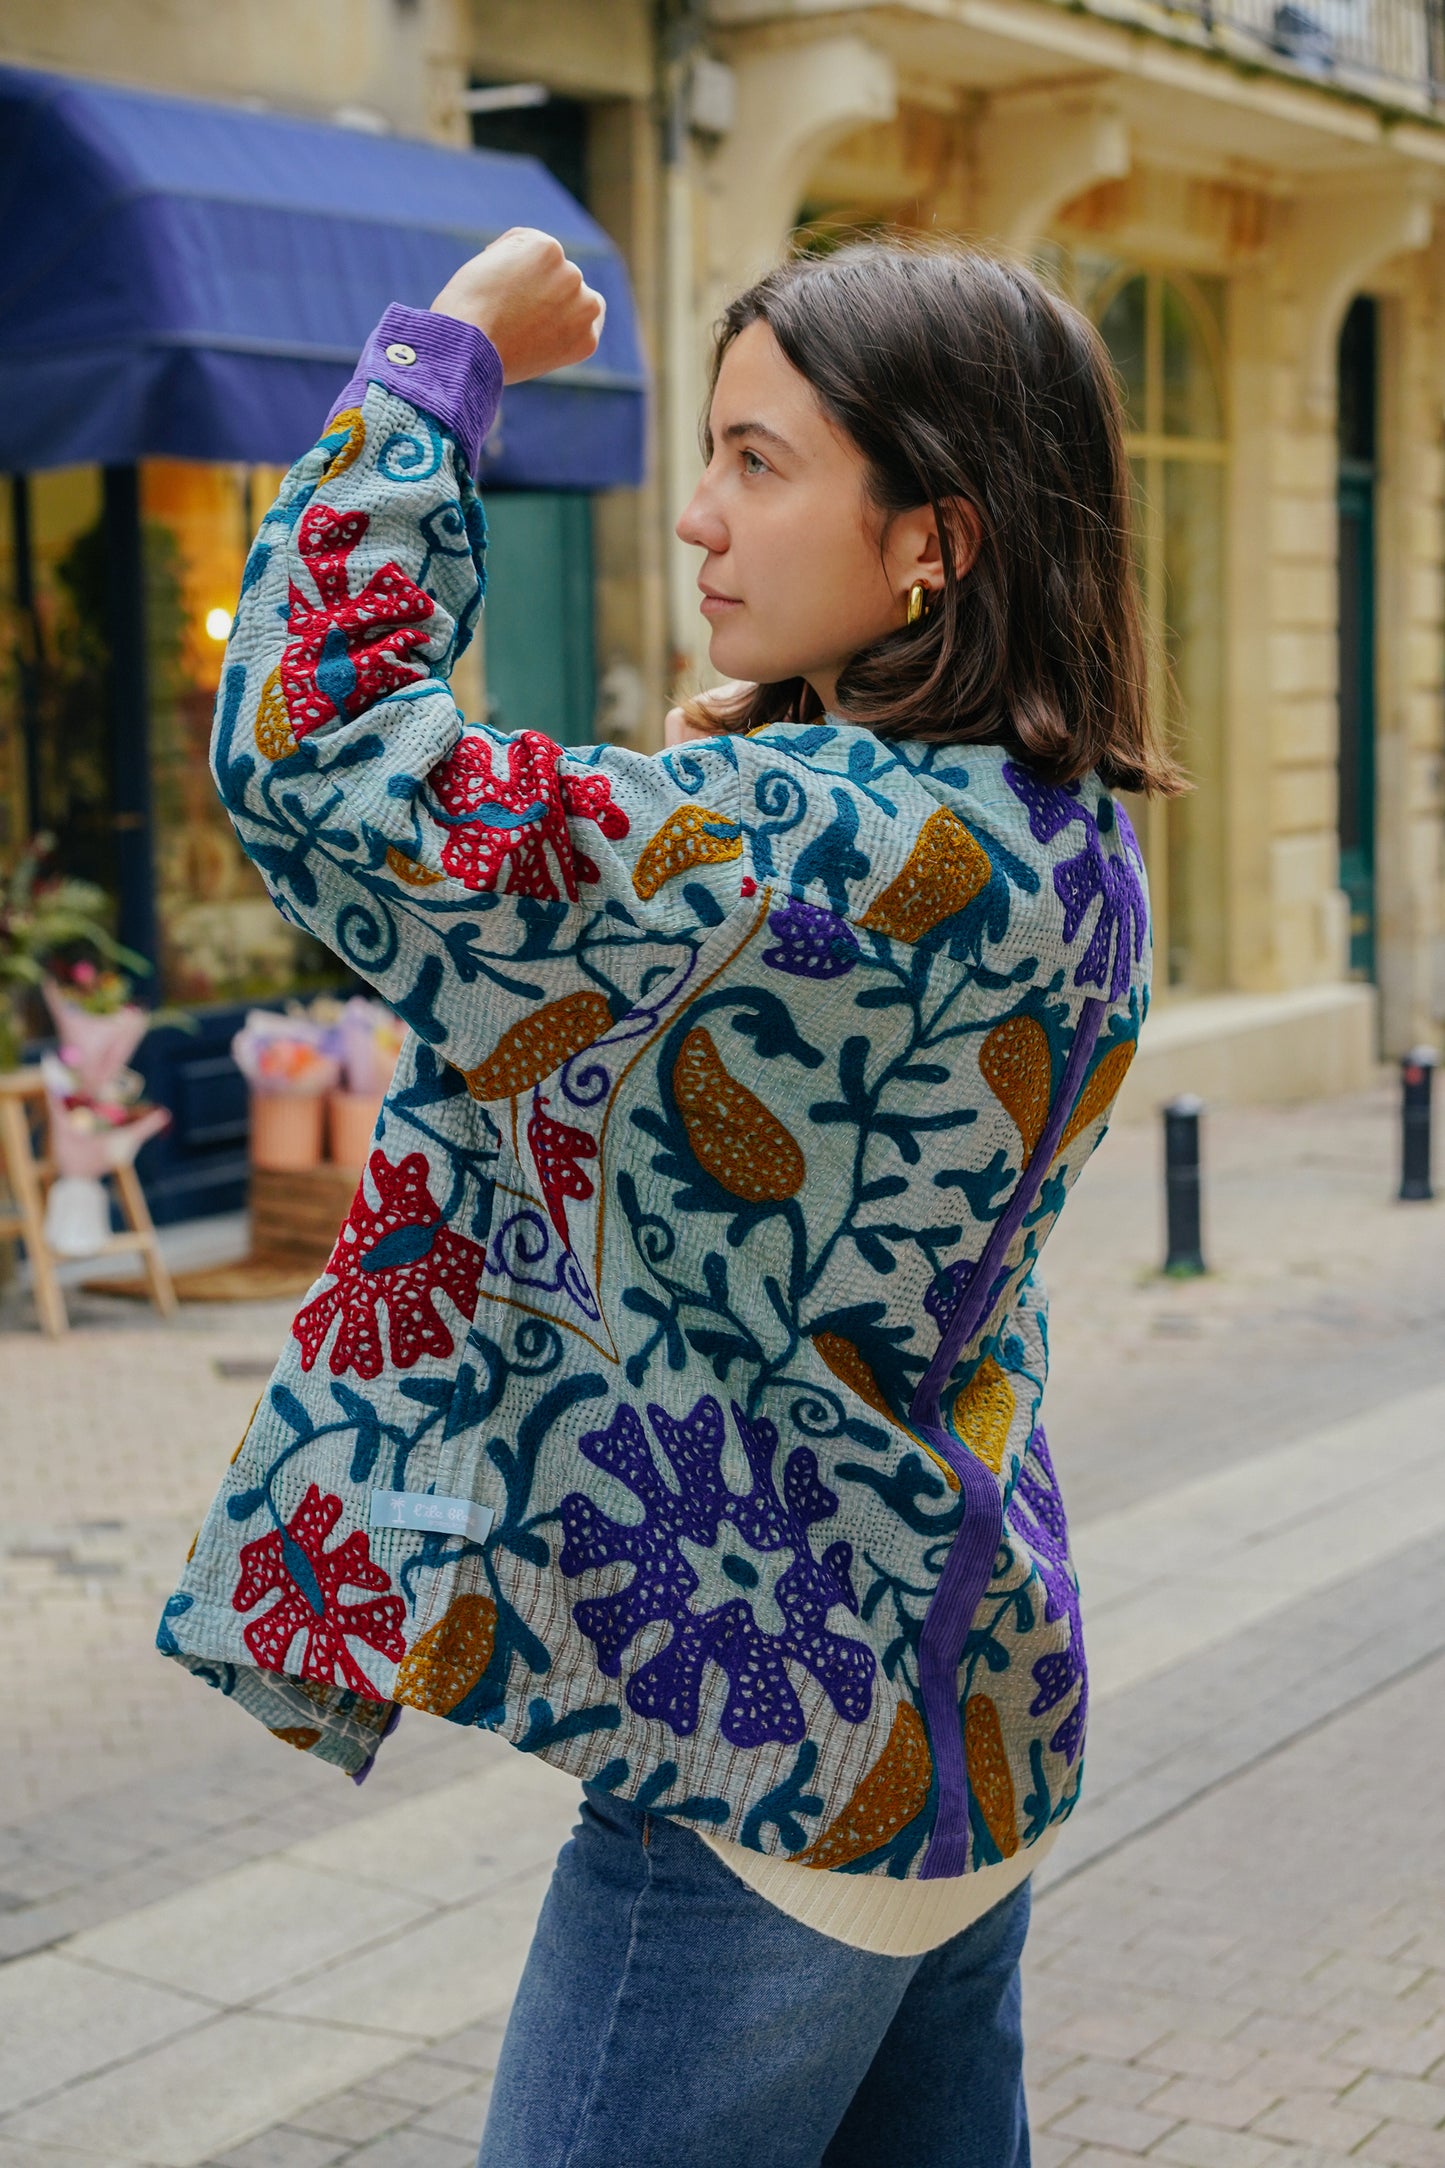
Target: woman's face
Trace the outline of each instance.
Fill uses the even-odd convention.
[[[927,506],[887,523],[866,496],[863,456],[825,412],[807,380],[788,363],[768,325],[757,320],[741,332],[724,355],[710,411],[711,457],[676,530],[681,539],[706,551],[698,582],[711,629],[709,660],[725,677],[766,683],[803,677],[829,708],[835,704],[837,678],[850,657],[904,623],[908,590],[915,578],[942,587],[935,526]]]

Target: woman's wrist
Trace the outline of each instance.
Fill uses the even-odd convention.
[[[474,324],[441,310],[419,310],[394,303],[387,309],[366,344],[350,381],[332,406],[332,414],[361,403],[368,383],[378,382],[439,423],[457,439],[471,472],[475,472],[499,405],[503,378],[502,360],[488,335]]]

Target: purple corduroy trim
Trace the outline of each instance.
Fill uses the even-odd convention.
[[[369,382],[378,382],[442,424],[457,438],[473,474],[496,415],[502,393],[503,367],[495,346],[480,329],[451,316],[394,304],[388,307],[366,344],[351,379],[331,407],[331,415],[361,403]],[[417,357],[409,363],[387,359],[387,347],[401,346]]]
[[[381,1746],[397,1727],[402,1717],[402,1704],[397,1703],[392,1706],[392,1712],[381,1732],[371,1754],[361,1768],[352,1774],[352,1782],[358,1786],[365,1782],[373,1767]]]
[[[1038,1143],[940,1339],[940,1346],[911,1403],[910,1424],[959,1475],[964,1516],[923,1623],[920,1644],[920,1691],[937,1779],[937,1807],[919,1879],[953,1878],[966,1872],[969,1831],[967,1770],[957,1700],[957,1674],[969,1628],[989,1582],[1003,1523],[1003,1495],[994,1474],[946,1434],[940,1415],[941,1392],[964,1349],[990,1315],[1008,1251],[1043,1182],[1079,1095],[1102,1028],[1107,1004],[1092,998],[1083,1003],[1061,1083]]]

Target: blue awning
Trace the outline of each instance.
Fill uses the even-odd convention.
[[[602,346],[590,362],[508,391],[480,470],[484,483],[543,489],[591,489],[639,482],[644,458],[646,378],[627,275],[614,244],[541,164],[530,158],[448,148],[0,66],[0,468],[14,471],[85,462],[124,463],[148,456],[287,464],[311,443],[374,323],[390,301],[425,307],[458,264],[512,224],[553,232],[608,303]]]

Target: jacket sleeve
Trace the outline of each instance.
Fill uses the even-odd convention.
[[[322,440],[291,469],[250,553],[218,694],[212,769],[241,840],[285,916],[323,940],[487,1098],[508,1069],[504,1050],[540,1009],[567,1017],[563,1036],[586,1045],[686,958],[737,904],[746,875],[735,747],[726,739],[656,759],[608,746],[566,751],[537,731],[504,734],[464,721],[449,688],[450,669],[474,632],[483,597],[485,524],[470,472],[496,411],[501,365],[481,334],[429,312],[389,309]],[[534,637],[550,637],[543,606]]]

